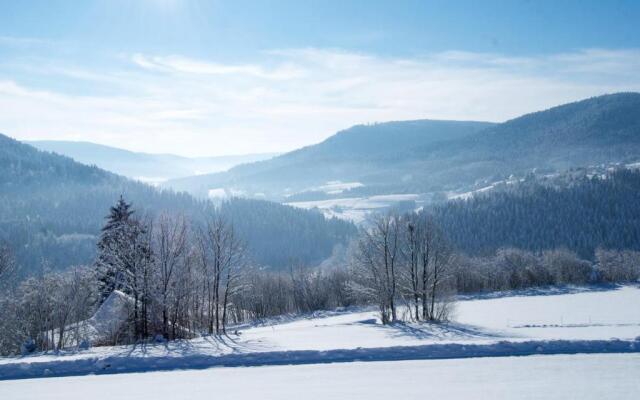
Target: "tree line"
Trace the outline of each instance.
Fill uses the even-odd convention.
[[[34,350],[57,350],[70,346],[81,346],[86,337],[84,323],[103,305],[125,301],[128,312],[126,323],[113,328],[100,344],[132,343],[160,338],[167,340],[192,337],[202,334],[224,334],[229,324],[284,314],[339,307],[347,304],[340,273],[314,272],[297,264],[287,272],[256,261],[248,250],[250,246],[238,230],[242,207],[234,213],[229,212],[228,205],[210,209],[206,219],[191,219],[181,215],[160,214],[156,217],[138,213],[122,196],[110,209],[96,245],[95,263],[70,268],[64,271],[52,268],[45,262],[38,274],[22,279],[15,257],[8,245],[0,246],[0,280],[3,284],[0,293],[0,312],[8,317],[0,320],[0,352],[19,352],[21,346]],[[324,222],[321,216],[308,225],[303,235],[313,236],[313,227]],[[318,246],[327,246],[320,234]]]
[[[640,253],[632,250],[597,249],[594,261],[584,259],[566,248],[535,252],[514,248],[501,248],[491,255],[469,256],[458,250],[429,212],[391,213],[375,215],[350,243],[342,264],[321,268],[311,268],[298,263],[285,270],[268,268],[254,261],[247,251],[248,244],[237,233],[235,222],[224,213],[212,212],[204,223],[181,216],[163,214],[154,218],[138,213],[122,197],[110,210],[96,246],[96,258],[94,264],[74,267],[61,272],[44,266],[42,272],[25,280],[19,280],[19,265],[6,243],[0,246],[0,353],[5,354],[97,345],[109,345],[190,338],[200,335],[225,335],[230,327],[266,318],[353,306],[376,306],[383,324],[411,321],[439,322],[448,320],[457,294],[499,291],[553,285],[626,282],[640,280]],[[87,321],[104,324],[121,319],[99,342],[87,343]],[[117,315],[117,304],[124,304],[125,315]]]
[[[9,317],[0,322],[2,342],[0,347],[4,353],[30,350],[58,350],[65,347],[85,345],[82,325],[103,305],[119,301],[127,303],[128,314],[126,320],[98,344],[113,344],[195,337],[201,334],[225,335],[229,325],[276,316],[368,304],[378,304],[384,324],[403,319],[395,312],[405,299],[416,299],[414,319],[437,320],[447,318],[440,305],[448,292],[445,270],[450,266],[447,250],[439,247],[442,236],[431,232],[435,227],[415,216],[380,215],[375,229],[363,230],[350,247],[347,265],[322,268],[311,268],[295,263],[285,271],[265,267],[252,261],[247,251],[248,244],[237,234],[235,222],[225,213],[213,211],[203,224],[179,216],[160,215],[157,219],[137,214],[122,197],[110,210],[97,244],[97,256],[93,265],[76,267],[63,272],[44,268],[43,272],[10,287],[9,270],[16,271],[8,247],[4,252],[3,282],[7,282],[4,296],[0,296],[0,310]],[[415,227],[407,237],[406,224],[412,217]],[[413,260],[412,268],[407,269],[407,256]]]

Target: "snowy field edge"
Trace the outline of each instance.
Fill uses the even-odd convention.
[[[201,369],[213,367],[236,367],[317,364],[355,362],[445,359],[541,355],[594,354],[611,353],[640,353],[640,339],[634,340],[585,340],[575,341],[565,340],[512,342],[506,341],[490,344],[432,344],[420,346],[404,346],[380,348],[366,348],[319,351],[314,350],[294,351],[279,351],[215,356],[203,355],[192,355],[171,358],[161,357],[137,357],[113,356],[68,360],[59,360],[44,362],[17,362],[0,365],[0,380],[28,379],[32,378],[111,374],[188,369]]]

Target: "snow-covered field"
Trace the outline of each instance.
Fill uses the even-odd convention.
[[[198,370],[37,379],[0,382],[0,398],[15,400],[38,399],[84,400],[139,399],[205,399],[209,398],[230,399],[298,399],[302,397],[306,400],[325,399],[465,399],[637,399],[640,395],[640,354],[607,354],[601,355],[544,356],[481,358],[461,360],[410,361],[326,364],[237,368],[217,368]]]
[[[331,181],[327,182],[323,185],[309,189],[315,191],[320,191],[324,192],[328,194],[339,194],[347,190],[348,190],[365,186],[360,182],[344,182],[337,180],[339,181]]]
[[[349,220],[355,223],[361,223],[374,211],[390,207],[400,202],[407,201],[417,201],[421,196],[417,194],[391,194],[389,195],[378,195],[367,197],[355,197],[313,201],[293,202],[285,203],[288,205],[305,209],[312,209],[317,208],[328,218],[334,217]]]
[[[545,340],[557,339],[578,340],[611,339],[632,339],[640,336],[640,287],[626,286],[615,290],[600,290],[584,291],[568,294],[519,296],[514,296],[483,300],[464,301],[458,303],[458,320],[464,323],[483,327],[492,331],[500,331],[510,337],[533,338]]]
[[[256,326],[245,327],[224,337],[206,337],[157,345],[108,347],[94,348],[78,352],[0,359],[0,379],[96,373],[111,373],[183,368],[205,368],[211,366],[244,366],[338,362],[365,360],[409,360],[539,354],[559,354],[640,351],[640,287],[625,286],[617,289],[568,289],[561,291],[493,298],[472,298],[458,302],[453,322],[446,324],[399,323],[387,326],[381,325],[375,310],[353,310],[318,313],[306,317],[286,318]]]
[[[590,290],[567,294],[545,295],[527,295],[461,301],[456,304],[453,323],[440,325],[418,324],[399,324],[388,326],[380,325],[376,311],[352,312],[319,318],[303,319],[282,324],[253,328],[243,332],[241,340],[258,345],[264,345],[281,350],[311,350],[352,349],[361,347],[413,346],[434,343],[450,343],[465,342],[482,343],[506,340],[543,340],[560,339],[569,340],[578,339],[582,340],[633,339],[640,336],[640,307],[633,307],[629,305],[640,305],[640,288],[627,286],[616,290]]]

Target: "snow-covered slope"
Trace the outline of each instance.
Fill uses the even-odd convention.
[[[89,319],[81,324],[83,335],[83,339],[91,343],[95,343],[108,339],[119,331],[128,318],[133,300],[122,291],[114,290],[101,305],[93,316]]]
[[[205,337],[159,345],[108,347],[97,347],[85,351],[55,354],[43,354],[29,357],[0,359],[0,379],[48,375],[70,375],[92,373],[108,373],[180,368],[202,368],[214,365],[230,366],[245,365],[296,364],[366,360],[391,360],[539,354],[557,354],[640,351],[640,308],[631,305],[640,304],[640,287],[626,286],[614,289],[567,289],[552,292],[523,293],[501,298],[472,298],[458,302],[453,322],[445,324],[399,323],[386,326],[381,325],[374,310],[352,310],[318,313],[302,318],[282,319],[254,326],[240,327],[225,337]]]

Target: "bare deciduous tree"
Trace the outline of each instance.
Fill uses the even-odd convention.
[[[404,277],[409,283],[403,285],[413,303],[413,311],[415,320],[439,320],[446,319],[449,307],[448,302],[451,283],[449,282],[451,266],[454,259],[452,250],[442,232],[430,216],[424,213],[417,214],[409,213],[403,217],[403,228],[405,232],[403,244],[403,252],[406,267]]]
[[[396,300],[398,285],[398,270],[400,262],[400,244],[401,238],[399,218],[396,214],[386,214],[377,216],[373,219],[371,228],[362,231],[356,246],[352,261],[352,269],[354,277],[351,287],[357,294],[378,305],[381,315],[381,321],[385,324],[397,320]]]
[[[242,241],[237,237],[232,224],[221,215],[216,215],[209,220],[205,227],[200,230],[198,236],[198,258],[202,279],[202,298],[205,302],[205,306],[199,309],[206,312],[207,328],[209,333],[224,333],[226,324],[227,310],[230,298],[238,288],[239,280],[245,261],[245,253]]]
[[[172,218],[165,214],[159,217],[154,234],[153,251],[155,258],[154,260],[156,264],[155,273],[157,281],[158,299],[161,308],[162,328],[162,333],[165,337],[169,338],[170,305],[172,296],[176,296],[177,285],[180,280],[179,274],[184,273],[188,273],[183,265],[187,262],[188,240],[188,227],[186,221],[183,217]],[[176,299],[178,306],[181,299]],[[175,335],[175,329],[172,333]]]

